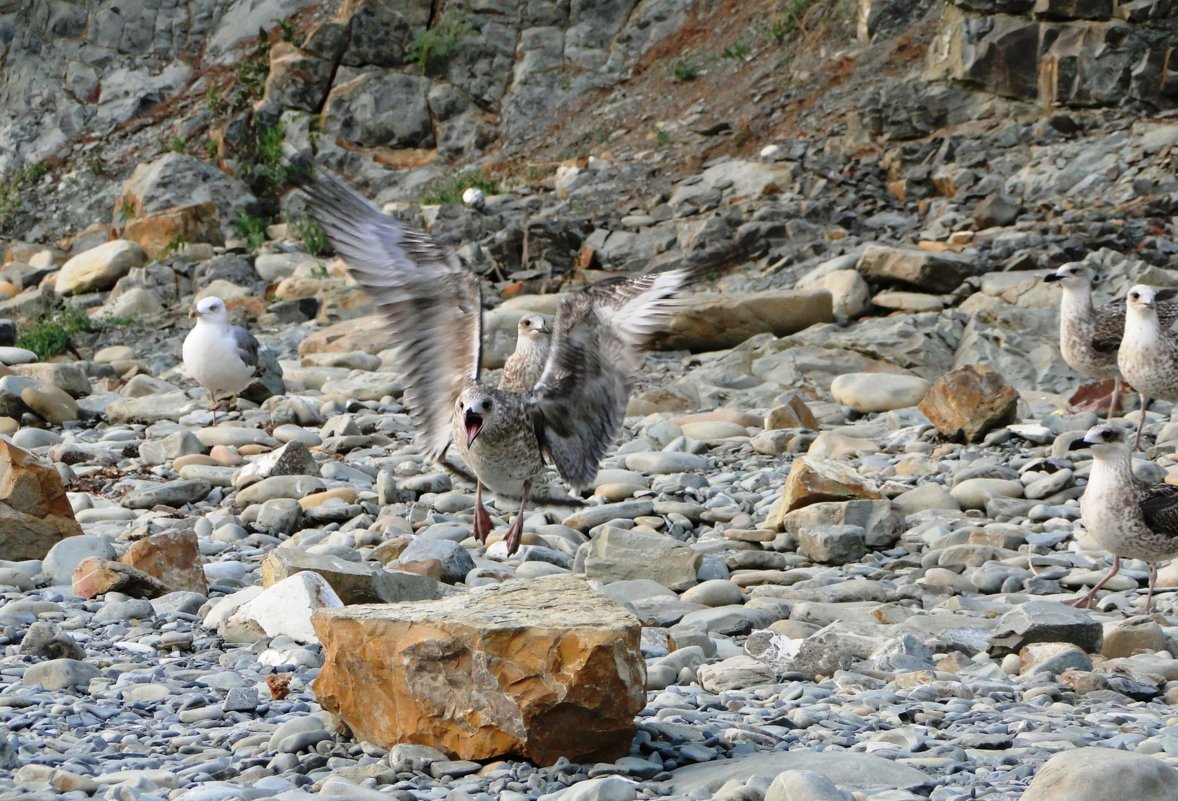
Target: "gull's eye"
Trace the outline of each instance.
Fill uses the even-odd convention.
[[[492,403],[490,399],[484,399],[481,404],[480,407],[484,413],[489,412],[492,406]]]
[[[524,327],[529,328],[532,326],[531,321],[525,319],[523,322]]]
[[[1139,293],[1134,291],[1129,294],[1130,299],[1133,300],[1138,300],[1140,296]]]

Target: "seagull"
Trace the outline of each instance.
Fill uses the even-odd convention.
[[[426,234],[411,229],[381,211],[337,177],[325,173],[300,179],[311,212],[360,285],[370,294],[386,319],[406,372],[404,399],[426,458],[440,462],[451,445],[475,475],[476,495],[473,534],[484,543],[493,526],[481,499],[484,486],[502,496],[520,498],[519,510],[504,536],[509,557],[519,548],[530,489],[546,472],[545,458],[551,461],[560,477],[575,490],[587,488],[596,476],[601,459],[619,431],[642,350],[652,334],[664,326],[677,305],[676,296],[695,275],[684,269],[604,280],[561,299],[543,371],[533,388],[513,391],[489,386],[479,381],[482,340],[481,280]]]
[[[1059,282],[1062,288],[1060,306],[1060,347],[1064,360],[1077,372],[1084,376],[1100,380],[1112,379],[1115,383],[1109,406],[1108,419],[1114,416],[1123,391],[1124,379],[1117,363],[1117,353],[1125,329],[1126,303],[1125,298],[1117,298],[1099,307],[1095,307],[1092,300],[1093,271],[1083,262],[1072,262],[1063,265],[1043,279],[1047,282]],[[1178,303],[1168,299],[1160,311],[1166,328],[1178,318]]]
[[[543,372],[549,352],[550,331],[543,316],[538,314],[528,314],[521,318],[517,325],[517,338],[515,351],[506,360],[500,380],[499,389],[516,392],[524,392],[531,389],[535,386]]]
[[[255,337],[243,328],[231,325],[225,304],[220,298],[211,296],[200,300],[190,315],[196,318],[196,323],[185,339],[182,348],[183,365],[188,374],[208,391],[213,408],[213,423],[216,424],[217,395],[225,393],[235,397],[251,383],[258,369],[259,359],[259,344]]]
[[[1127,294],[1127,311],[1124,337],[1119,348],[1117,359],[1121,374],[1141,393],[1141,408],[1134,448],[1138,447],[1145,420],[1145,411],[1151,398],[1158,398],[1169,401],[1178,401],[1178,335],[1169,328],[1173,321],[1167,318],[1166,304],[1160,303],[1159,291],[1151,287],[1139,284],[1132,287]]]
[[[1115,555],[1111,570],[1086,593],[1069,603],[1081,608],[1088,608],[1100,588],[1119,571],[1121,557],[1148,561],[1151,567],[1145,613],[1150,614],[1157,575],[1156,562],[1178,556],[1178,487],[1166,484],[1147,484],[1137,479],[1132,471],[1130,454],[1124,431],[1112,425],[1102,424],[1090,428],[1083,438],[1072,442],[1068,450],[1091,448],[1094,456],[1091,472],[1081,500],[1081,517],[1085,527],[1100,546]]]

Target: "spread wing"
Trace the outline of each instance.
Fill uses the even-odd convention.
[[[621,427],[635,369],[639,366],[641,350],[652,334],[664,325],[676,306],[675,295],[693,276],[687,269],[603,281],[562,300],[554,326],[548,361],[532,395],[538,431],[542,442],[561,477],[575,489],[583,489],[593,481],[601,459]]]
[[[252,334],[243,328],[234,325],[229,329],[234,341],[238,357],[247,365],[257,369],[259,362],[259,342]]]
[[[450,442],[451,409],[465,384],[479,379],[482,315],[480,279],[460,265],[456,258],[425,234],[408,228],[396,219],[380,211],[339,178],[323,172],[316,176],[303,178],[302,190],[309,200],[308,211],[323,228],[335,251],[345,260],[353,277],[371,296],[386,319],[405,375],[405,400],[428,458],[438,459]]]
[[[1178,487],[1166,484],[1155,484],[1139,489],[1138,494],[1139,503],[1144,520],[1152,531],[1178,541]]]

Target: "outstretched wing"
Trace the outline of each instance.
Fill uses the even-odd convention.
[[[429,458],[438,459],[449,443],[451,410],[465,383],[479,379],[482,317],[481,290],[478,278],[460,265],[456,258],[424,233],[410,229],[378,209],[340,179],[321,171],[316,177],[304,177],[301,188],[309,200],[308,211],[323,228],[334,249],[345,260],[352,275],[371,296],[387,321],[406,381],[404,399]]]
[[[238,357],[247,365],[257,369],[259,362],[259,342],[250,332],[243,328],[234,326],[229,329],[234,341]]]
[[[562,478],[576,490],[586,488],[595,477],[602,458],[621,426],[630,392],[633,372],[640,365],[640,352],[654,332],[664,326],[676,307],[675,294],[689,281],[692,274],[685,269],[604,281],[563,299],[554,326],[552,341],[545,369],[531,395],[541,441]]]

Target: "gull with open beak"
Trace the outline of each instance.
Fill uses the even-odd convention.
[[[387,321],[405,373],[404,401],[413,418],[417,439],[429,460],[440,460],[452,445],[477,478],[473,533],[485,542],[492,524],[481,498],[484,486],[502,496],[520,498],[519,510],[505,536],[509,556],[520,547],[524,515],[532,485],[545,474],[547,457],[567,484],[578,490],[589,487],[598,472],[598,464],[620,429],[643,345],[670,318],[677,294],[693,276],[687,269],[605,280],[561,299],[543,368],[534,386],[518,390],[491,387],[479,382],[482,341],[481,280],[432,239],[379,210],[340,179],[325,173],[302,179],[309,210],[359,283],[369,292]]]

